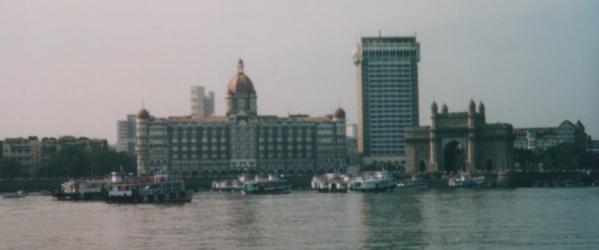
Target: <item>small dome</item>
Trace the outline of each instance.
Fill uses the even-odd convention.
[[[143,108],[137,112],[136,118],[139,119],[149,119],[150,117],[149,112]]]
[[[433,101],[432,105],[431,106],[432,109],[436,110],[438,107],[436,101]]]
[[[345,119],[346,113],[345,115],[345,111],[341,108],[338,108],[334,111],[333,116],[334,118]]]

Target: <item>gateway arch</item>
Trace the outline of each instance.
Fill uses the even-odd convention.
[[[491,171],[509,168],[514,158],[513,153],[514,138],[512,125],[505,123],[486,124],[485,105],[481,102],[477,113],[475,103],[471,99],[467,112],[455,112],[449,113],[447,106],[443,105],[442,112],[438,114],[437,105],[434,101],[431,107],[431,126],[409,127],[405,130],[406,152],[406,172],[411,173],[419,172],[456,171],[472,171],[476,170]]]

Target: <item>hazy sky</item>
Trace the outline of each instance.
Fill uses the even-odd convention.
[[[331,112],[340,104],[346,110],[349,124],[357,122],[356,72],[351,57],[351,48],[360,36],[378,36],[379,29],[383,36],[410,36],[416,34],[421,46],[421,60],[419,64],[420,108],[420,125],[430,125],[430,106],[433,100],[447,104],[450,112],[465,110],[470,98],[485,103],[488,122],[506,122],[518,127],[557,126],[565,119],[582,121],[590,135],[599,140],[599,1],[344,1],[0,1],[0,115],[1,119],[0,138],[35,135],[41,137],[69,135],[108,139],[111,144],[116,142],[117,122],[138,111],[144,104],[151,114],[158,117],[190,114],[190,85],[200,85],[216,93],[216,115],[224,115],[226,86],[236,72],[236,62],[241,57],[245,63],[245,72],[253,81],[258,97],[258,114],[286,116],[290,112],[321,116]]]

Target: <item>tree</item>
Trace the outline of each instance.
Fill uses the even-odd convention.
[[[0,178],[5,179],[13,179],[21,176],[21,172],[22,166],[19,162],[12,158],[0,158]]]
[[[91,150],[73,146],[65,146],[58,152],[50,156],[47,160],[43,162],[37,173],[37,177],[45,176],[46,172],[49,177],[58,178],[78,177],[91,178],[98,178],[109,174],[114,171],[120,171],[121,167],[124,172],[136,174],[137,170],[136,159],[135,155],[130,155],[124,152],[119,153],[109,150]]]

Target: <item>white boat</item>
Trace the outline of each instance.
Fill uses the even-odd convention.
[[[584,186],[584,182],[579,179],[575,180],[566,180],[564,181],[564,185],[567,187],[580,187]]]
[[[166,171],[155,171],[153,177],[146,177],[142,179],[130,177],[124,173],[116,172],[111,173],[111,181],[105,201],[112,203],[141,203],[164,202],[191,202],[193,195],[193,190],[185,190],[185,181],[179,176],[169,176]]]
[[[315,192],[324,193],[344,193],[348,191],[349,185],[349,178],[344,175],[338,175],[329,173],[322,176],[316,176],[312,178],[311,185],[311,191]]]
[[[239,191],[244,188],[243,187],[243,183],[246,177],[241,175],[238,179],[234,179],[214,180],[211,187],[212,192],[213,191],[231,191],[235,192]]]
[[[280,180],[271,175],[269,175],[268,179],[262,179],[258,176],[255,177],[255,180],[251,181],[245,181],[243,184],[243,189],[241,190],[242,194],[289,194],[291,190],[292,185],[285,180]]]
[[[107,189],[110,184],[110,179],[106,178],[104,179],[72,179],[66,182],[61,185],[61,190],[52,194],[52,196],[59,200],[101,200],[107,193]]]
[[[459,176],[457,177],[453,177],[449,179],[449,184],[448,182],[449,187],[465,187],[466,185],[467,180],[467,176]]]
[[[428,182],[422,180],[422,178],[421,178],[416,175],[412,175],[412,179],[411,180],[403,181],[398,181],[397,183],[397,187],[400,188],[428,188]]]
[[[17,191],[19,192],[11,193],[3,194],[2,198],[24,198],[26,197],[26,193],[22,191]]]
[[[492,185],[492,181],[487,180],[485,176],[476,176],[472,177],[467,175],[461,175],[463,176],[454,177],[449,179],[449,187],[491,187]]]
[[[364,173],[360,176],[350,182],[349,189],[350,191],[363,192],[381,192],[390,191],[394,190],[397,186],[394,178],[389,176],[388,172],[385,170],[381,171],[369,172]]]
[[[476,177],[471,177],[469,182],[468,183],[467,187],[491,187],[492,185],[492,181],[488,180],[487,180],[485,176],[474,176]]]

